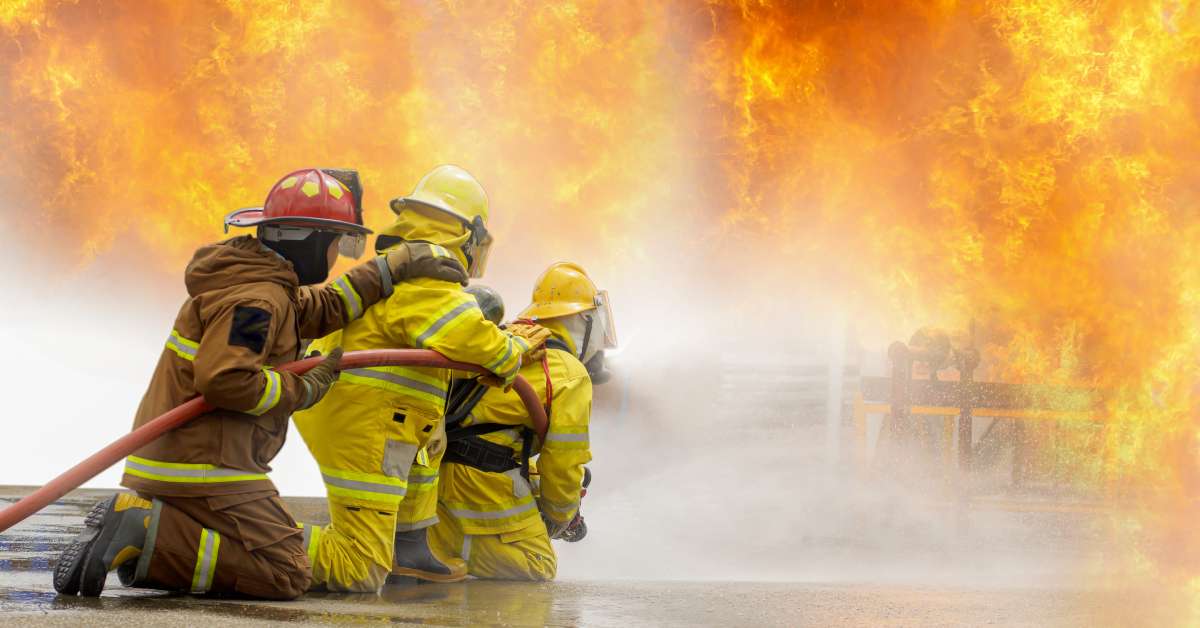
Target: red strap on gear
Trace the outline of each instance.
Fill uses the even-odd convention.
[[[542,357],[541,361],[546,381],[547,397],[545,407],[548,420],[550,416],[553,402],[553,388],[548,363],[548,357],[544,354]]]

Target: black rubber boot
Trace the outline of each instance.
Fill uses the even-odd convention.
[[[395,538],[394,562],[391,576],[409,577],[432,582],[458,582],[467,578],[467,564],[461,558],[444,558],[437,556],[429,546],[427,539],[427,527],[419,530],[397,532]]]
[[[152,502],[127,494],[118,494],[96,505],[88,516],[84,530],[63,553],[56,567],[54,578],[55,589],[62,594],[76,594],[94,597],[102,592],[109,571],[135,560],[141,554],[151,513]]]

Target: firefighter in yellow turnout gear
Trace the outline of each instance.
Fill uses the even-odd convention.
[[[396,566],[398,572],[430,580],[453,581],[466,577],[463,562],[432,555],[425,541],[426,528],[435,521],[438,451],[427,447],[443,428],[441,422],[450,374],[445,368],[375,367],[345,370],[322,402],[293,419],[319,467],[327,490],[331,521],[329,526],[304,525],[305,542],[312,565],[314,587],[335,591],[376,592]],[[309,351],[325,353],[340,345],[346,351],[392,348],[433,349],[451,359],[483,365],[505,383],[513,382],[530,343],[484,320],[474,300],[458,284],[429,278],[397,283],[388,296],[339,333],[316,341]],[[468,172],[453,166],[440,166],[422,179],[412,195],[391,201],[398,219],[377,237],[376,248],[383,252],[410,240],[439,244],[444,254],[460,259],[473,277],[482,273],[491,239],[486,230],[487,198],[481,186]]]
[[[452,400],[452,413],[447,419],[449,444],[441,469],[437,523],[430,532],[430,543],[438,553],[465,559],[470,575],[481,578],[544,581],[556,576],[556,557],[550,541],[564,533],[579,511],[584,465],[591,460],[588,431],[592,398],[592,381],[585,363],[594,365],[603,360],[603,349],[614,347],[616,340],[606,292],[599,291],[581,267],[569,262],[552,265],[536,283],[532,304],[519,315],[551,330],[553,336],[540,360],[532,352],[520,371],[547,404],[550,421],[545,443],[535,443],[531,422],[517,394],[493,388],[484,390],[476,402]],[[532,487],[521,459],[535,454],[540,486]]]

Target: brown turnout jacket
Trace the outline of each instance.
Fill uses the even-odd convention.
[[[127,459],[122,485],[146,494],[181,497],[227,495],[275,489],[266,475],[271,461],[284,443],[289,416],[303,400],[304,387],[298,375],[274,371],[274,367],[300,358],[301,339],[320,337],[343,327],[392,290],[391,279],[381,258],[360,265],[324,287],[300,286],[290,263],[248,235],[200,248],[186,269],[185,280],[190,297],[182,306],[134,420],[135,428],[201,393],[216,409],[162,436]]]

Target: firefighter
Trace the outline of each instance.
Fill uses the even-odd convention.
[[[333,591],[378,592],[390,573],[443,582],[466,578],[465,563],[433,553],[426,541],[426,529],[435,522],[437,469],[445,399],[450,377],[448,369],[404,367],[374,367],[346,370],[320,405],[296,415],[295,422],[320,469],[327,491],[331,523],[327,526],[304,525],[305,545],[313,564],[313,586]],[[475,300],[453,281],[419,278],[397,284],[392,295],[340,332],[314,343],[311,350],[319,354],[339,345],[348,350],[395,348],[433,349],[451,359],[485,366],[502,386],[514,382],[524,353],[539,343],[504,331],[484,319]],[[443,164],[423,177],[411,195],[391,201],[397,220],[377,237],[376,248],[382,254],[412,242],[430,242],[446,255],[463,262],[472,278],[483,274],[493,239],[487,230],[488,204],[484,189],[466,170]]]
[[[196,593],[233,593],[265,599],[294,599],[307,589],[311,573],[299,530],[268,477],[269,464],[284,442],[289,414],[318,402],[336,377],[340,350],[303,376],[273,368],[299,358],[301,339],[325,335],[360,317],[368,306],[392,293],[392,283],[421,275],[444,281],[467,280],[462,265],[428,244],[408,243],[355,268],[323,288],[310,287],[324,281],[339,252],[359,257],[369,231],[361,223],[361,189],[355,172],[307,169],[289,173],[271,188],[263,207],[239,210],[226,217],[226,226],[256,227],[258,236],[242,236],[198,249],[184,276],[189,296],[179,312],[134,421],[135,428],[200,394],[216,409],[163,436],[128,457],[121,483],[139,494],[119,494],[97,504],[87,518],[85,529],[63,552],[53,576],[58,593],[97,596],[103,589],[108,570],[117,569],[122,582],[129,586]]]
[[[540,358],[533,352],[520,371],[545,401],[550,423],[545,443],[536,444],[531,420],[517,394],[494,388],[478,388],[451,397],[451,410],[446,419],[448,444],[441,469],[437,523],[431,531],[431,543],[440,554],[460,558],[467,562],[469,574],[480,578],[543,581],[555,578],[556,558],[550,539],[582,538],[579,509],[586,464],[591,459],[588,432],[593,387],[587,364],[600,371],[604,349],[615,347],[616,339],[607,292],[598,290],[581,266],[565,262],[552,265],[537,282],[531,304],[519,315],[547,328],[553,334]],[[537,485],[531,485],[529,457],[536,454]]]

